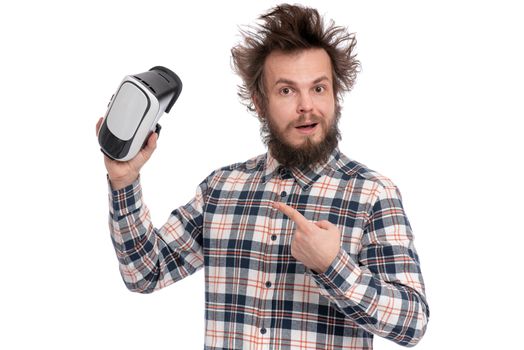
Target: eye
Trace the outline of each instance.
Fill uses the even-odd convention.
[[[288,87],[284,87],[280,89],[280,94],[283,95],[287,95],[291,94],[292,90]]]
[[[317,93],[321,93],[325,91],[326,90],[324,86],[318,85],[320,86],[316,86],[314,89],[315,92]]]

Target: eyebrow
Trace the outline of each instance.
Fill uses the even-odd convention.
[[[282,78],[281,78],[277,80],[274,85],[282,84],[295,85],[296,85],[296,82],[293,81],[288,79]],[[329,78],[326,76],[321,76],[313,81],[313,84],[317,84],[325,80],[329,81]]]

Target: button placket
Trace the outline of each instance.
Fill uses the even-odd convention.
[[[265,269],[264,269],[266,281],[261,280],[263,288],[261,290],[260,296],[263,300],[264,310],[270,310],[272,307],[274,293],[276,293],[276,284],[278,277],[275,276],[278,268],[277,262],[271,262],[269,256],[277,256],[279,248],[278,239],[282,229],[281,224],[277,224],[279,218],[281,218],[281,214],[278,210],[273,208],[274,211],[271,215],[273,219],[278,219],[270,225],[272,231],[268,241],[270,248],[266,257]],[[276,186],[273,189],[273,200],[279,202],[286,203],[295,183],[291,174],[287,169],[279,169],[279,176],[274,178]],[[271,320],[267,318],[261,318],[261,322],[259,324],[259,333],[263,336],[271,330],[265,327],[271,324]]]
[[[271,257],[276,256],[279,248],[278,241],[278,235],[280,235],[281,225],[277,223],[280,215],[278,209],[272,208],[273,212],[271,213],[272,223],[270,224],[269,239],[265,242],[268,246],[264,259],[264,272],[263,279],[259,282],[261,286],[259,296],[261,299],[261,308],[266,311],[271,310],[275,291],[275,275],[278,268],[275,261],[271,261]],[[279,176],[273,178],[272,198],[276,202],[281,202],[286,203],[286,198],[289,192],[292,176],[279,169]],[[267,337],[270,330],[266,327],[271,324],[271,319],[267,317],[261,317],[258,324],[260,335]]]

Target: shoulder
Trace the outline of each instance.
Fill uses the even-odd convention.
[[[265,163],[267,158],[267,154],[265,153],[260,155],[253,157],[243,162],[234,163],[220,168],[214,171],[217,172],[226,172],[237,171],[250,172],[257,171],[264,168]]]
[[[344,177],[348,179],[353,178],[361,179],[361,180],[374,183],[375,184],[382,188],[396,188],[396,186],[392,180],[388,177],[377,171],[370,168],[364,164],[357,161],[348,157],[341,153],[340,153],[339,157],[335,171],[339,173]]]
[[[357,188],[362,191],[362,195],[367,192],[369,202],[373,205],[377,204],[381,206],[393,206],[402,207],[402,196],[400,191],[394,182],[390,178],[375,170],[371,169],[365,165],[359,162],[349,158],[342,154],[340,155],[339,162],[339,166],[336,171],[343,177],[347,177],[348,183],[353,182],[350,186],[354,189]]]
[[[217,180],[231,177],[236,175],[241,176],[245,176],[262,171],[265,167],[267,157],[266,153],[253,157],[243,162],[239,162],[224,166],[217,169],[212,172],[206,179],[209,182],[213,180]]]

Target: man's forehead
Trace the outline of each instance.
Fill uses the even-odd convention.
[[[278,78],[274,83],[274,85],[282,84],[291,85],[297,84],[298,82],[294,80],[283,78]],[[309,81],[313,84],[318,84],[322,82],[331,82],[331,78],[325,75],[323,75],[319,77],[311,81]]]
[[[293,52],[273,51],[266,59],[264,66],[264,74],[266,78],[266,82],[272,85],[280,83],[317,83],[324,80],[332,82],[332,69],[330,57],[324,49],[318,48],[311,48]]]

